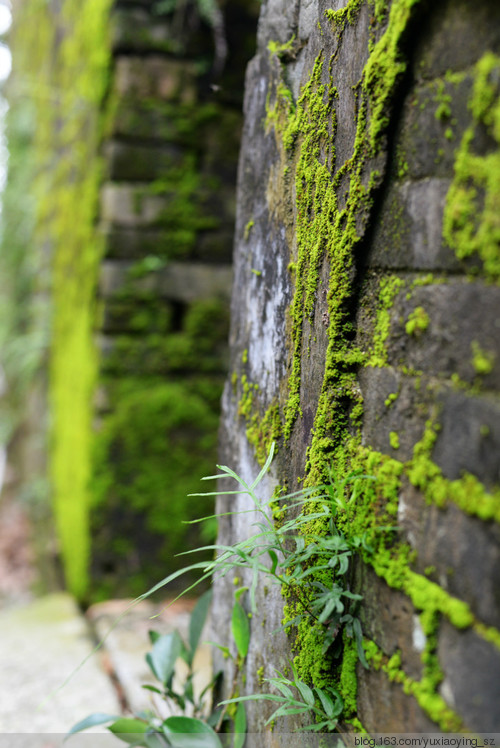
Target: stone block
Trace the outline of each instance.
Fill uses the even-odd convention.
[[[402,659],[402,667],[406,674],[417,681],[421,677],[422,667],[421,659],[422,643],[418,618],[410,601],[404,594],[389,587],[370,567],[360,563],[355,570],[355,590],[363,595],[363,603],[359,614],[362,626],[363,634],[377,644],[387,656],[391,656],[400,650]]]
[[[382,199],[381,206],[375,222],[373,238],[367,261],[370,267],[377,267],[389,270],[396,269],[427,270],[438,271],[442,270],[455,271],[461,268],[461,264],[449,247],[445,245],[442,236],[443,211],[450,181],[443,178],[428,178],[419,181],[391,182]]]
[[[164,196],[152,194],[147,183],[131,184],[105,183],[101,189],[100,197],[101,203],[100,215],[103,222],[111,224],[132,227],[143,227],[159,225],[162,217],[168,209],[168,199]]]
[[[168,102],[148,99],[144,101],[132,96],[127,96],[119,99],[111,127],[113,137],[130,138],[147,141],[166,141],[172,143],[186,142],[179,130],[177,122],[172,116],[172,112]]]
[[[319,7],[318,0],[302,0],[299,7],[298,26],[298,39],[301,41],[306,42],[313,32],[317,31],[317,26],[319,22]]]
[[[133,294],[135,290],[140,293],[149,292],[154,295],[173,301],[189,303],[203,299],[219,298],[228,300],[231,292],[232,278],[232,266],[212,264],[171,262],[161,270],[138,279],[133,277],[130,271],[134,263],[122,261],[104,261],[101,266],[99,290],[102,297],[107,298],[128,289]]]
[[[104,239],[105,247],[105,257],[109,259],[136,260],[149,256],[176,257],[176,247],[172,243],[170,235],[160,229],[124,227],[101,223],[99,230]]]
[[[455,160],[455,152],[464,131],[473,120],[467,105],[472,89],[473,77],[469,74],[457,82],[442,79],[426,82],[413,88],[406,98],[403,109],[401,132],[397,139],[395,172],[402,171],[411,179],[421,179],[430,177],[452,179]]]
[[[177,168],[181,166],[183,157],[178,147],[166,144],[161,146],[136,143],[128,143],[116,141],[108,141],[105,145],[103,150],[106,163],[106,170],[107,178],[111,181],[148,181],[157,179],[164,175],[170,168]]]
[[[438,394],[437,401],[440,406],[439,420],[440,428],[433,452],[433,458],[443,471],[444,475],[451,480],[459,478],[464,471],[474,474],[489,488],[500,485],[500,403],[497,397],[489,396],[471,396],[464,392],[445,389]]]
[[[383,671],[367,671],[358,665],[358,716],[364,727],[370,733],[399,733],[403,730],[408,733],[417,733],[426,732],[435,734],[440,733],[439,727],[435,725],[420,707],[414,697],[405,694],[401,685],[391,682]]]
[[[267,46],[269,42],[276,42],[279,44],[284,44],[290,40],[297,31],[300,0],[267,0],[262,6],[258,27],[257,36],[258,49],[267,54]]]
[[[395,367],[403,365],[411,369],[420,370],[427,374],[446,377],[456,374],[465,382],[481,384],[484,389],[500,390],[500,291],[495,287],[451,278],[449,282],[441,282],[415,287],[409,294],[404,290],[399,293],[391,313],[391,330],[387,341],[388,347],[389,363]],[[423,323],[425,328],[408,333],[406,327],[411,314],[420,307],[424,312]]]
[[[146,57],[134,56],[119,57],[116,62],[114,80],[115,93],[119,96],[125,96],[137,99],[156,99],[162,101],[175,101],[187,104],[195,103],[197,96],[195,77],[195,70],[193,64],[182,60],[169,59],[155,55]]]
[[[429,78],[444,76],[447,71],[460,71],[465,70],[477,61],[487,49],[498,49],[500,45],[500,5],[494,0],[481,0],[472,4],[467,0],[447,0],[434,8],[432,13],[427,13],[423,27],[420,31],[418,44],[414,59],[415,71],[420,77]]]
[[[223,228],[218,230],[201,232],[197,238],[196,246],[194,250],[194,259],[199,262],[206,263],[225,263],[230,264],[232,260],[233,242],[233,232],[232,228]]]
[[[170,52],[177,50],[178,46],[172,32],[171,26],[157,16],[152,16],[148,11],[147,5],[141,7],[116,8],[111,14],[111,41],[113,50],[116,54],[122,52],[131,53]]]
[[[411,458],[414,446],[422,437],[428,415],[428,397],[425,392],[416,389],[414,380],[389,367],[377,368],[367,367],[359,371],[358,379],[364,401],[363,428],[363,442],[378,451],[388,454],[401,461],[405,461]],[[394,432],[398,435],[399,447],[395,448],[391,445],[390,432]],[[396,399],[391,400],[390,395],[397,395]]]
[[[484,522],[476,517],[469,516],[452,503],[443,509],[427,504],[418,490],[406,482],[400,494],[398,523],[410,544],[418,553],[413,567],[421,574],[433,567],[430,578],[452,595],[468,603],[479,620],[490,626],[500,627],[500,591],[498,583],[500,576],[500,528],[497,524]]]
[[[484,733],[500,733],[500,712],[498,706],[500,702],[500,651],[492,644],[485,641],[473,630],[459,631],[444,621],[439,634],[438,656],[446,678],[441,685],[441,693],[451,706],[463,717],[466,727],[473,732]]]

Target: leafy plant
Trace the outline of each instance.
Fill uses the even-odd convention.
[[[202,522],[223,516],[245,513],[257,513],[254,534],[230,546],[218,544],[208,545],[186,553],[211,551],[216,553],[212,560],[193,563],[171,574],[137,599],[145,599],[185,573],[201,572],[200,578],[182,593],[189,592],[199,584],[240,568],[250,573],[250,586],[236,590],[231,620],[231,629],[236,651],[232,694],[206,716],[203,698],[207,690],[196,699],[193,692],[193,661],[209,605],[209,592],[202,596],[193,612],[190,624],[189,642],[185,643],[177,632],[160,637],[152,634],[153,650],[146,658],[150,668],[161,684],[161,688],[147,687],[162,698],[173,701],[183,711],[190,709],[193,716],[160,718],[157,714],[142,715],[124,724],[124,719],[96,714],[77,724],[70,734],[97,724],[106,724],[116,735],[124,726],[141,735],[134,744],[154,748],[180,745],[177,727],[183,726],[185,734],[199,735],[197,744],[205,746],[219,745],[217,735],[228,723],[227,705],[238,703],[233,722],[236,748],[242,748],[241,738],[246,729],[244,701],[267,700],[279,704],[269,721],[278,717],[306,713],[315,718],[315,723],[303,728],[316,731],[334,729],[343,709],[342,697],[334,688],[311,688],[301,680],[292,663],[293,681],[281,673],[266,680],[278,693],[235,696],[240,669],[249,651],[250,631],[248,616],[240,600],[247,591],[252,613],[257,613],[256,592],[261,574],[299,599],[301,612],[282,628],[298,625],[305,617],[324,629],[324,652],[341,646],[341,631],[356,641],[358,656],[363,666],[368,667],[363,650],[361,625],[355,610],[361,596],[350,590],[349,574],[352,558],[361,549],[370,553],[371,547],[366,533],[347,539],[335,524],[339,513],[348,513],[360,489],[362,480],[374,480],[371,476],[353,474],[340,482],[331,472],[329,484],[261,501],[255,492],[270,467],[274,453],[273,443],[265,464],[254,481],[250,485],[227,466],[218,466],[221,472],[203,480],[233,478],[239,487],[229,491],[195,494],[191,496],[249,495],[253,509],[201,518],[193,522]],[[173,674],[178,656],[185,661],[190,671],[181,693],[174,688]],[[289,518],[276,523],[273,514],[276,502],[285,502]],[[325,529],[324,535],[311,533],[312,523]],[[232,657],[230,647],[216,644],[226,657]],[[207,688],[213,688],[220,676],[219,672]],[[385,532],[394,528],[378,528]]]
[[[163,635],[150,630],[151,649],[145,659],[159,686],[147,684],[142,687],[161,699],[161,704],[155,703],[155,709],[129,717],[96,713],[90,715],[72,727],[66,737],[95,726],[103,725],[125,743],[146,748],[185,747],[222,748],[217,733],[230,731],[234,733],[233,748],[241,748],[246,729],[246,716],[243,704],[239,705],[232,720],[228,715],[226,704],[212,706],[210,696],[216,689],[222,673],[218,672],[199,694],[195,694],[194,683],[195,675],[194,662],[211,601],[212,593],[209,589],[199,599],[190,617],[188,636],[186,642],[177,630]],[[236,669],[237,673],[248,652],[250,636],[248,617],[239,601],[246,588],[236,591],[232,617],[232,631],[237,650]],[[179,658],[187,665],[188,671],[180,685],[176,680],[176,664]],[[181,714],[164,717],[165,705],[177,707]],[[229,648],[223,647],[225,656],[232,657]]]
[[[289,679],[277,670],[277,676],[265,679],[279,694],[257,694],[225,700],[221,704],[240,703],[248,701],[266,700],[280,704],[265,723],[269,724],[279,717],[309,713],[317,719],[315,723],[302,727],[299,731],[318,731],[326,729],[330,732],[335,729],[343,709],[343,702],[341,697],[335,689],[330,687],[322,689],[318,688],[311,688],[300,679],[293,665],[291,665],[294,680]],[[293,689],[298,692],[298,695],[293,693]]]

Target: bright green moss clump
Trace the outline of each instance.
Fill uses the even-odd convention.
[[[495,282],[500,281],[500,176],[500,89],[499,82],[500,58],[491,52],[486,52],[476,65],[474,88],[468,105],[475,122],[465,131],[456,155],[454,179],[447,196],[443,222],[443,235],[460,259],[471,257],[477,258],[486,277]],[[484,127],[497,146],[482,156],[474,152],[474,142],[476,131]]]
[[[420,306],[415,308],[409,316],[405,326],[406,334],[419,337],[418,336],[428,328],[430,321],[429,317],[423,308]]]
[[[56,15],[49,4],[28,0],[19,7],[13,41],[16,63],[32,101],[37,125],[31,152],[36,177],[30,187],[36,203],[34,241],[46,257],[51,276],[52,321],[49,366],[49,404],[51,415],[50,477],[52,482],[53,504],[67,586],[78,598],[85,596],[88,582],[89,535],[88,531],[91,423],[91,398],[96,372],[96,359],[92,342],[96,277],[101,248],[95,233],[95,219],[101,166],[97,156],[102,130],[101,106],[106,86],[110,51],[108,32],[110,0],[63,0]]]

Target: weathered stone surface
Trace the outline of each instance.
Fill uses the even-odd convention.
[[[379,368],[366,367],[359,373],[359,381],[364,403],[363,430],[363,442],[375,449],[403,461],[410,459],[415,445],[422,437],[428,413],[425,394],[415,388],[415,380],[389,367]],[[396,449],[391,446],[390,432],[397,433],[400,446]],[[396,395],[395,401],[389,398]]]
[[[366,671],[358,665],[358,686],[359,690],[358,705],[358,715],[368,733],[382,732],[387,733],[411,732],[420,733],[430,732],[436,734],[441,732],[438,726],[430,720],[413,697],[405,694],[401,685],[391,682],[383,671]]]
[[[133,227],[146,226],[153,226],[161,222],[162,215],[168,210],[168,197],[152,194],[148,183],[128,184],[106,183],[101,190],[101,215],[102,221],[120,225]]]
[[[242,411],[243,382],[255,384],[252,415],[257,421],[271,402],[286,411],[291,368],[301,409],[288,438],[281,440],[265,495],[276,481],[293,490],[309,469],[327,472],[329,455],[343,470],[344,446],[357,424],[342,426],[358,397],[363,407],[361,443],[405,463],[410,460],[429,419],[441,426],[431,458],[452,480],[468,469],[487,485],[498,483],[499,297],[497,288],[484,281],[479,269],[475,281],[470,280],[471,263],[459,261],[443,240],[443,213],[455,170],[456,150],[473,117],[469,106],[475,65],[487,48],[498,49],[498,31],[486,27],[498,15],[490,0],[484,0],[476,15],[471,4],[444,2],[435,7],[394,3],[380,23],[380,6],[308,0],[285,4],[280,0],[266,0],[261,11],[258,55],[248,67],[243,148],[240,158],[231,339],[232,379],[224,392],[221,459],[248,479],[257,472],[249,424]],[[407,559],[405,541],[416,551],[411,567],[469,605],[479,621],[498,626],[499,603],[495,580],[498,563],[498,528],[449,505],[444,511],[428,505],[402,474],[398,542],[384,548],[395,562],[386,578],[398,588],[397,560]],[[313,94],[331,81],[336,90],[331,106],[313,125],[322,128],[323,139],[311,167],[326,166],[338,200],[335,209],[319,200],[308,204],[312,227],[317,216],[330,209],[333,223],[346,205],[361,162],[361,183],[371,195],[365,204],[359,187],[360,203],[348,232],[356,228],[355,261],[340,268],[336,253],[344,235],[311,250],[299,196],[307,181],[296,167],[310,146],[307,128],[308,102],[319,105]],[[379,579],[368,566],[357,566],[353,582],[364,594],[360,613],[364,635],[374,640],[388,656],[399,651],[405,674],[418,681],[423,673],[421,658],[426,641],[419,614],[407,596]],[[427,713],[425,697],[419,702],[385,673],[358,669],[358,717],[367,731],[440,732]],[[309,81],[316,59],[324,65],[299,106],[304,105],[306,134],[286,129],[287,105],[292,113],[305,83]],[[366,145],[366,161],[356,152],[364,118],[387,117],[389,124],[375,144]],[[313,308],[306,320],[298,308],[286,314],[295,287],[303,281],[314,293]],[[251,522],[238,515],[221,521],[220,542],[234,542]],[[216,583],[216,620],[232,607],[233,593],[229,579]],[[360,362],[354,383],[348,357],[352,340],[379,368]],[[338,295],[353,281],[338,330],[328,317]],[[410,63],[377,113],[378,95],[384,96],[396,63]],[[441,624],[439,657],[450,668],[448,623]],[[373,71],[372,63],[380,74],[367,102],[363,99],[362,78]],[[219,500],[220,511],[250,508],[243,497]],[[477,128],[477,153],[492,153],[493,141]],[[402,289],[390,300],[390,279],[394,269],[403,280]],[[267,654],[278,664],[288,654],[286,641]],[[248,694],[255,688],[254,662],[246,670]],[[396,27],[406,11],[411,17],[400,41]],[[301,264],[303,275],[283,272],[291,260]],[[455,699],[458,714],[470,726],[463,699]],[[432,586],[427,601],[421,600],[424,612],[433,614]],[[388,63],[385,54],[393,42],[399,45],[395,58]],[[324,11],[347,8],[348,14],[327,18]],[[321,176],[309,189],[316,197],[322,194]],[[251,710],[250,726],[261,727],[261,715]],[[455,670],[450,678],[467,679],[468,660],[462,673]],[[393,33],[376,48],[389,22]],[[227,626],[218,632],[222,642],[231,637]],[[268,609],[275,615],[278,602],[271,597]],[[445,700],[450,695],[446,680],[441,690]],[[282,97],[276,120],[273,106]],[[359,518],[368,509],[361,499]],[[301,635],[296,643],[300,652],[305,642]]]
[[[487,49],[498,49],[500,45],[500,8],[495,0],[486,0],[472,5],[466,0],[448,0],[436,7],[435,12],[426,15],[426,22],[419,37],[415,59],[415,69],[421,78],[432,78],[445,75],[447,71],[460,71],[465,70],[476,62]]]
[[[153,16],[147,12],[147,7],[145,3],[143,7],[117,8],[112,14],[111,20],[112,46],[115,53],[120,52],[134,53],[149,52],[169,52],[176,48],[175,38],[173,36],[171,26],[157,16]]]
[[[178,147],[166,144],[159,146],[144,145],[140,143],[129,143],[110,141],[105,144],[104,153],[106,164],[107,178],[111,181],[137,181],[141,182],[152,181],[165,175],[166,170],[178,168],[182,165],[182,155]]]
[[[410,600],[403,593],[394,591],[367,566],[360,563],[356,568],[355,579],[355,588],[363,597],[363,604],[360,615],[364,635],[376,643],[389,658],[399,650],[402,656],[401,667],[408,676],[416,680],[420,679],[422,671],[421,655],[425,638],[422,638],[419,620]]]
[[[404,365],[412,369],[421,370],[428,374],[449,377],[456,373],[463,381],[471,383],[478,380],[484,388],[499,389],[500,382],[500,299],[496,288],[476,282],[472,283],[465,280],[451,280],[443,283],[438,282],[414,288],[407,299],[407,290],[400,291],[391,312],[392,324],[388,340],[389,362],[395,366]],[[406,325],[411,313],[421,306],[429,320],[427,328],[410,334],[406,333]],[[474,365],[474,351],[484,353],[489,364],[486,371],[478,372]]]
[[[279,44],[284,44],[289,41],[297,29],[300,0],[266,0],[263,4],[259,20],[258,31],[258,46],[263,51],[266,49],[269,42],[275,42]]]
[[[114,262],[107,261],[102,264],[99,284],[100,292],[103,297],[108,297],[126,289],[133,294],[135,290],[142,292],[147,291],[168,299],[190,303],[198,299],[204,299],[216,297],[225,299],[229,298],[232,280],[232,268],[227,265],[208,265],[204,264],[171,262],[163,269],[139,279],[131,277],[130,271],[132,264],[124,261]]]
[[[440,428],[436,444],[433,451],[433,459],[442,469],[445,476],[451,479],[459,478],[464,470],[479,477],[486,486],[491,488],[500,483],[500,403],[496,397],[471,397],[462,392],[444,392],[438,396],[438,402],[443,404],[439,418]]]
[[[374,232],[373,243],[368,260],[370,266],[386,269],[433,270],[457,270],[461,265],[453,253],[442,240],[442,216],[450,181],[442,178],[429,178],[413,182],[408,181],[391,183],[384,197]]]
[[[397,140],[397,154],[395,170],[412,179],[420,179],[432,177],[450,179],[453,175],[455,152],[463,133],[472,121],[472,117],[467,105],[472,91],[473,76],[467,73],[464,78],[456,82],[440,79],[424,83],[414,88],[405,100],[402,117],[401,132]]]
[[[412,547],[417,551],[415,569],[421,574],[433,567],[431,578],[452,595],[467,602],[479,620],[491,626],[500,627],[500,593],[498,582],[500,571],[500,529],[495,522],[486,523],[477,518],[466,514],[451,503],[444,509],[427,504],[419,492],[409,484],[405,484],[399,500],[398,523]]]
[[[441,629],[438,650],[438,654],[445,676],[441,689],[442,695],[454,709],[463,715],[465,724],[470,731],[477,732],[498,732],[500,728],[500,715],[498,709],[500,698],[500,652],[494,645],[483,640],[472,629],[462,632],[455,629],[449,623],[443,622]]]
[[[194,103],[196,99],[195,71],[191,63],[152,55],[148,57],[121,56],[117,59],[114,80],[115,93],[119,96],[127,96],[138,99],[146,99],[151,98],[163,101],[178,101],[182,103]]]

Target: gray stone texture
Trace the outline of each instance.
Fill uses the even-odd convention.
[[[473,89],[474,66],[486,50],[500,51],[500,6],[492,0],[444,2],[416,6],[402,42],[401,57],[409,63],[386,113],[389,121],[382,149],[363,164],[362,184],[367,185],[371,175],[378,186],[372,205],[361,208],[355,222],[359,238],[351,274],[356,274],[350,311],[356,343],[369,359],[373,352],[381,281],[396,272],[405,282],[387,311],[390,323],[384,343],[388,365],[359,367],[356,391],[363,397],[362,444],[403,462],[410,461],[430,419],[439,428],[431,457],[450,481],[470,472],[492,490],[498,487],[500,440],[500,296],[498,287],[486,280],[476,260],[460,261],[443,239],[443,213],[454,174],[456,151],[473,118],[468,104]],[[364,2],[352,23],[347,23],[340,34],[325,17],[325,10],[346,7],[344,0],[267,0],[262,4],[256,56],[248,66],[244,109],[245,121],[239,168],[231,335],[231,370],[238,378],[225,386],[221,432],[221,460],[249,480],[259,469],[246,434],[246,423],[238,409],[243,375],[258,386],[254,400],[260,413],[274,401],[284,407],[292,358],[288,309],[295,283],[287,268],[297,251],[295,190],[301,188],[282,172],[285,165],[294,173],[296,153],[288,161],[271,126],[266,128],[266,113],[273,104],[280,75],[296,101],[320,53],[325,62],[322,83],[330,76],[339,93],[334,105],[336,121],[334,172],[347,166],[337,188],[340,209],[345,203],[359,101],[356,89],[363,75],[374,26],[372,5]],[[469,605],[479,624],[499,627],[499,528],[448,504],[443,510],[431,504],[404,478],[399,498],[398,535],[414,552],[410,567]],[[498,652],[478,627],[459,632],[444,617],[439,621],[437,654],[444,676],[439,692],[462,719],[465,728],[479,731],[500,729],[498,710]],[[282,440],[263,494],[269,494],[276,482],[293,490],[304,471],[323,380],[327,345],[329,262],[326,246],[320,261],[314,312],[303,324],[300,399],[301,413],[286,444]],[[390,588],[369,566],[357,565],[353,582],[364,596],[360,615],[365,636],[373,640],[387,657],[400,651],[403,671],[416,682],[421,678],[424,637],[418,611],[403,592]],[[384,732],[439,732],[419,702],[383,672],[358,668],[358,716],[366,730]],[[270,635],[279,622],[281,600],[269,595],[252,624],[252,655],[245,669],[247,694],[254,691],[256,666],[278,667],[293,656],[293,641]],[[214,616],[221,622],[228,620],[233,598],[231,579],[217,582]],[[221,520],[220,541],[229,544],[252,530],[242,515]],[[476,127],[474,153],[491,153],[492,138]],[[246,497],[220,499],[220,511],[249,509]],[[262,728],[262,711],[249,709],[250,730]],[[406,326],[419,307],[427,320],[419,329]],[[230,639],[229,625],[221,623],[218,635],[224,643]],[[394,447],[391,431],[399,436],[399,447]],[[292,44],[271,54],[294,37]]]
[[[145,277],[136,279],[131,274],[132,263],[124,262],[103,262],[101,266],[100,283],[100,293],[104,298],[116,295],[121,291],[127,291],[152,292],[157,296],[171,300],[191,303],[196,299],[220,298],[225,299],[229,298],[232,283],[232,268],[228,265],[209,265],[198,263],[186,263],[172,262],[160,271],[149,274]]]

